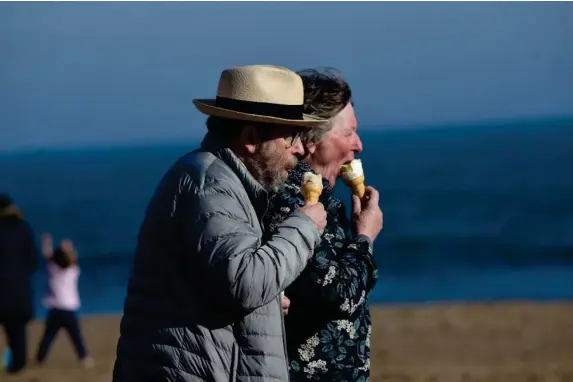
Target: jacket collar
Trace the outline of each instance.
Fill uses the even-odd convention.
[[[249,171],[246,166],[236,155],[231,149],[223,146],[218,139],[208,132],[201,143],[201,148],[206,151],[210,152],[215,156],[223,161],[226,165],[230,167],[240,180],[248,195],[252,202],[256,212],[260,219],[264,215],[268,206],[268,193],[256,179],[252,175]]]

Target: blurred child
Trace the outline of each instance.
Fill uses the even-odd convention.
[[[81,363],[86,367],[93,367],[93,360],[88,354],[84,344],[78,319],[77,312],[80,307],[80,299],[78,289],[78,281],[80,272],[73,243],[69,240],[62,240],[59,247],[54,250],[51,236],[45,233],[42,237],[42,252],[47,262],[46,266],[49,286],[48,291],[43,300],[45,306],[48,310],[43,337],[39,345],[36,358],[39,364],[44,362],[51,345],[61,327],[67,331]]]

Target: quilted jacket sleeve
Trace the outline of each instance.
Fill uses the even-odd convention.
[[[312,254],[312,250],[321,240],[315,223],[302,213],[295,212],[286,218],[277,228],[276,233],[263,243],[260,233],[255,230],[245,209],[249,202],[227,187],[218,186],[202,190],[192,196],[193,201],[184,209],[189,248],[198,252],[200,271],[205,273],[202,278],[209,284],[205,286],[225,301],[230,301],[245,310],[250,311],[267,304],[278,296],[303,270]]]

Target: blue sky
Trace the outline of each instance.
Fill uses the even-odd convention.
[[[0,125],[3,131],[0,149],[156,141],[194,138],[204,134],[204,117],[195,110],[191,102],[193,97],[214,97],[220,71],[226,67],[257,63],[277,64],[295,69],[320,66],[333,66],[341,69],[353,87],[360,124],[382,128],[400,125],[433,125],[441,122],[521,118],[532,116],[573,115],[573,3],[324,3],[112,3],[0,3]]]

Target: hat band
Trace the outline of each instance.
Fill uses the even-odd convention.
[[[238,112],[258,115],[293,120],[303,120],[303,105],[287,105],[250,101],[240,100],[216,96],[216,106]]]

